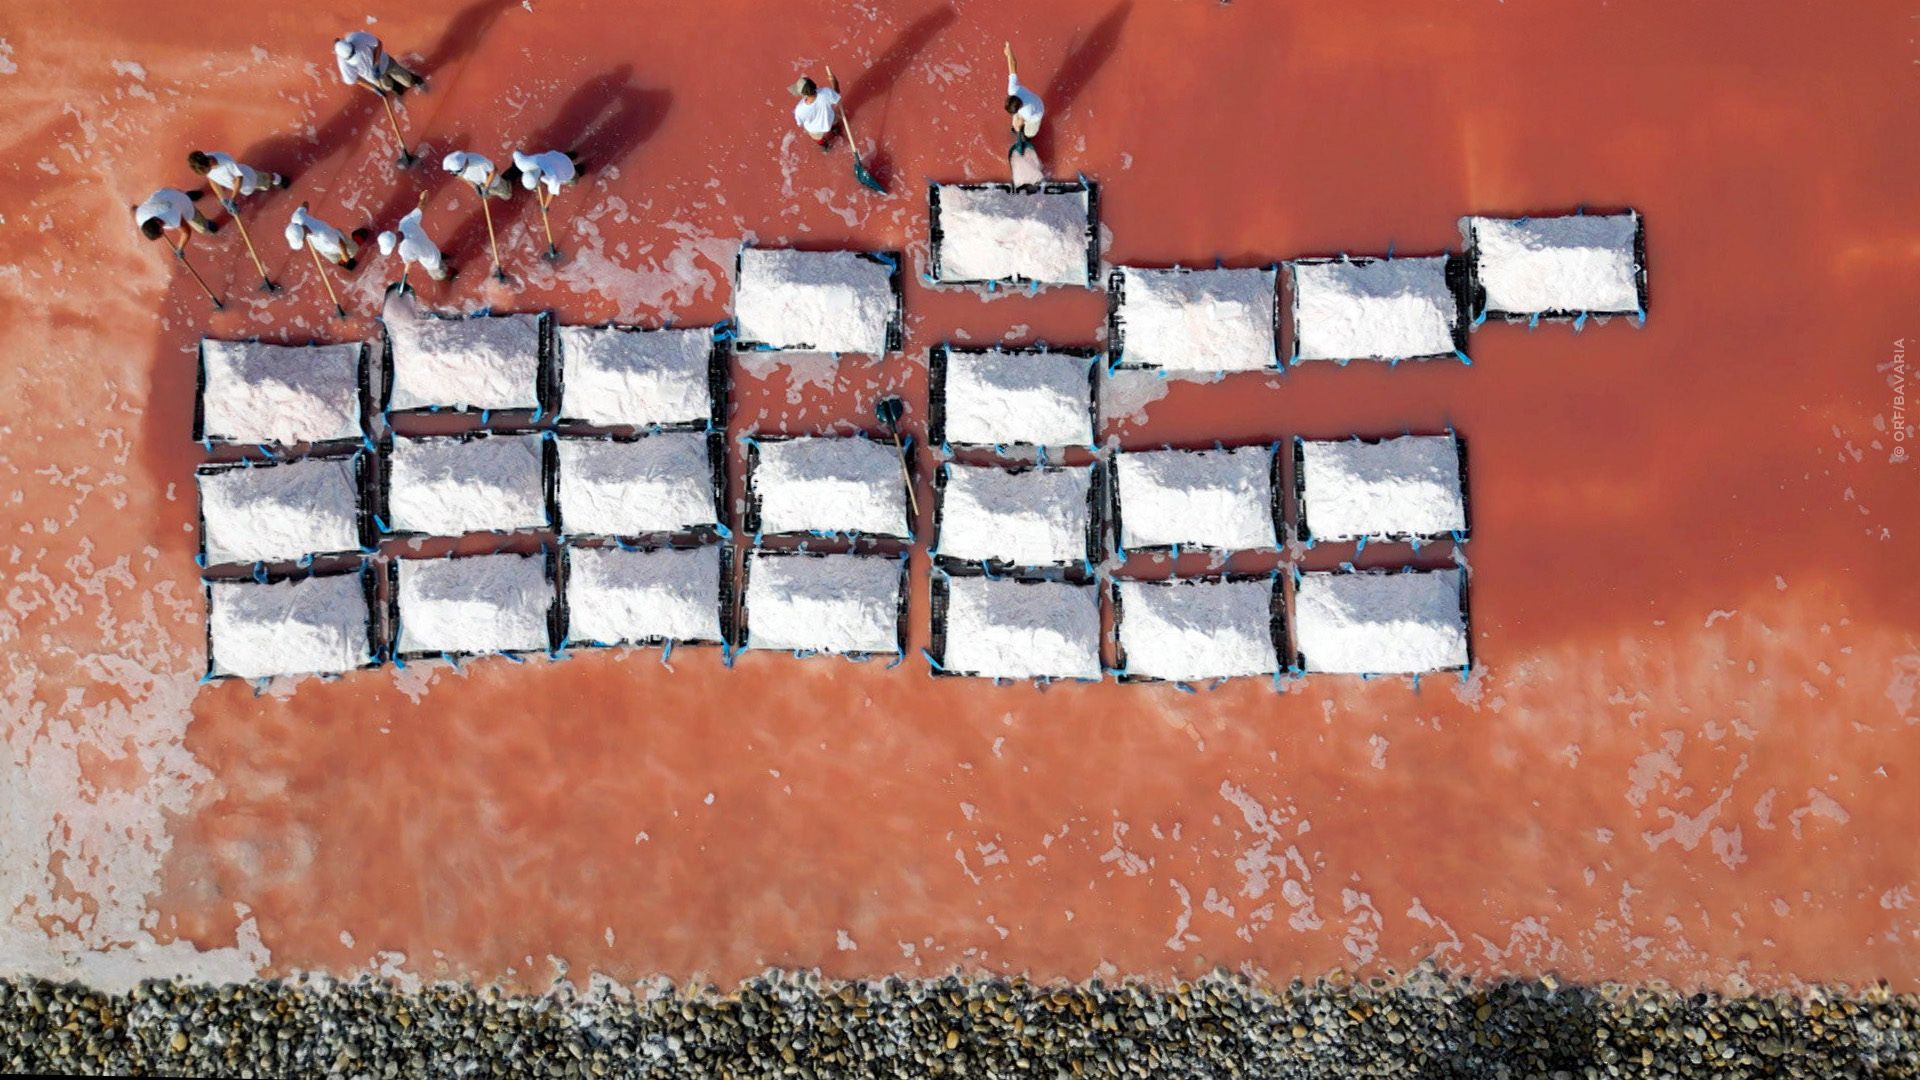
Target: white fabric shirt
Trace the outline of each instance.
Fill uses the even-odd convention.
[[[793,114],[797,123],[812,136],[818,137],[829,133],[835,125],[837,115],[835,109],[840,100],[840,94],[831,88],[819,87],[812,101],[801,99],[794,107]]]
[[[255,169],[238,162],[229,155],[219,152],[207,152],[215,164],[206,174],[209,182],[221,189],[243,195],[248,195],[268,189],[269,185]]]
[[[304,208],[297,208],[292,215],[284,235],[290,249],[297,251],[304,245],[310,246],[324,257],[338,261],[348,256],[347,238],[341,231],[313,216]]]
[[[383,231],[380,238],[380,246],[383,253],[391,254],[396,251],[404,262],[417,264],[429,269],[439,268],[443,257],[438,247],[426,234],[422,225],[423,209],[416,208],[401,219],[397,226],[398,234]]]
[[[1022,105],[1014,115],[1027,122],[1039,121],[1044,115],[1045,109],[1042,99],[1036,94],[1021,84],[1015,74],[1010,73],[1008,79],[1008,95],[1020,98]]]
[[[381,52],[381,43],[377,37],[362,31],[354,31],[335,42],[335,55],[340,77],[345,85],[354,85],[363,78],[377,83],[386,66],[386,59]]]
[[[514,165],[520,170],[522,187],[532,191],[543,182],[550,194],[557,195],[563,185],[573,181],[577,174],[574,164],[562,151],[552,151],[536,154],[526,154],[515,150],[513,154]]]
[[[142,225],[148,220],[158,220],[164,228],[180,228],[193,218],[195,211],[193,201],[182,191],[172,188],[160,188],[136,208],[135,215],[136,225]]]
[[[443,160],[443,168],[468,183],[483,187],[491,183],[495,174],[495,168],[491,160],[481,155],[460,151],[455,151],[448,154]]]

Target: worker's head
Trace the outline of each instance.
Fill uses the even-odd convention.
[[[465,169],[468,161],[468,153],[461,151],[451,151],[442,160],[443,169],[450,173],[458,173]]]
[[[1017,95],[1010,95],[1006,98],[1005,109],[1007,113],[1012,114],[1017,113],[1023,106],[1023,100]]]
[[[207,153],[199,150],[193,150],[187,156],[187,162],[191,171],[199,175],[206,175],[214,165],[213,160]]]
[[[333,48],[337,58],[344,61],[350,58],[353,52],[352,46],[343,39],[337,39],[333,44]]]
[[[817,86],[811,78],[803,77],[790,87],[790,91],[797,96],[809,100],[815,97],[817,90]]]
[[[385,255],[392,255],[399,245],[399,237],[394,231],[381,231],[377,237],[377,243],[380,251]]]
[[[162,237],[163,229],[161,222],[156,218],[149,218],[140,222],[139,229],[143,236],[150,240],[156,240]]]

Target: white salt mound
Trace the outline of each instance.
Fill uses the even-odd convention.
[[[1452,355],[1456,348],[1454,333],[1458,322],[1458,300],[1446,281],[1446,256],[1292,264],[1294,322],[1297,328],[1296,354],[1304,360],[1398,359]]]
[[[1577,215],[1523,220],[1481,217],[1463,218],[1463,232],[1468,233],[1480,285],[1484,288],[1487,311],[1519,315],[1555,312],[1633,313],[1639,310],[1635,241],[1640,219],[1636,212],[1611,215]]]
[[[1461,615],[1459,570],[1407,573],[1312,573],[1303,575],[1295,591],[1295,637],[1307,671],[1358,674],[1410,674],[1461,668],[1468,662],[1467,630]]]
[[[1101,627],[1098,592],[1094,586],[1050,581],[1024,582],[1013,579],[957,576],[949,578],[943,668],[957,674],[991,678],[1099,678],[1102,674],[1099,645]]]
[[[1088,198],[1084,190],[1053,193],[944,185],[939,188],[940,264],[937,279],[943,282],[1025,281],[1086,286],[1094,269],[1089,265],[1087,231],[1089,224]]]
[[[713,345],[712,331],[708,328],[643,330],[629,328],[562,326],[554,331],[562,376],[561,417],[606,427],[699,424],[712,419],[712,397],[709,374]]]
[[[497,434],[473,440],[395,437],[392,447],[388,491],[389,529],[438,536],[457,536],[467,533],[543,528],[549,524],[544,494],[544,465],[541,435],[507,435]]]
[[[782,555],[757,552],[750,554],[744,608],[748,631],[747,649],[890,654],[899,652],[898,608],[902,585],[902,563],[898,558],[847,554],[816,555]]]
[[[690,549],[623,550],[618,548],[569,548],[566,586],[569,642],[612,644],[659,640],[677,642],[721,642],[720,589],[723,549],[715,545]]]
[[[857,437],[805,437],[757,443],[757,460],[749,480],[751,496],[759,501],[759,529],[766,534],[805,533],[852,533],[888,537],[910,537],[910,531],[900,453],[889,443]]]
[[[296,560],[311,555],[356,551],[362,546],[358,522],[359,497],[355,461],[351,458],[311,458],[284,463],[198,472],[201,511],[206,530],[204,540],[208,565]]]
[[[1191,681],[1273,674],[1279,666],[1271,624],[1272,580],[1253,581],[1176,580],[1164,582],[1118,581],[1120,603],[1119,642],[1130,674],[1174,681]]]
[[[941,515],[936,555],[966,561],[997,561],[1021,567],[1040,567],[1078,564],[1088,559],[1089,493],[1093,475],[1092,467],[1036,467],[1019,471],[954,463],[949,465],[941,497]]]
[[[253,582],[209,582],[211,674],[256,679],[285,675],[341,673],[366,665],[373,659],[369,641],[369,611],[358,572],[264,584]]]
[[[1264,446],[1198,451],[1168,450],[1118,453],[1114,460],[1122,548],[1181,546],[1218,550],[1269,549],[1277,546],[1272,503],[1272,450]]]
[[[1122,267],[1123,296],[1117,315],[1123,337],[1121,363],[1131,366],[1193,372],[1260,370],[1277,366],[1274,320],[1277,307],[1276,273],[1267,269],[1163,270]]]
[[[548,620],[553,600],[553,585],[547,580],[544,557],[535,555],[493,554],[454,558],[397,560],[399,633],[396,649],[403,654],[438,653],[466,654],[543,651],[549,647]]]
[[[1315,541],[1340,541],[1385,537],[1438,537],[1465,531],[1467,522],[1459,466],[1458,444],[1452,436],[1405,436],[1369,443],[1354,441],[1304,441],[1301,445],[1303,466],[1304,526]]]
[[[676,533],[717,524],[717,514],[709,439],[701,432],[662,432],[630,441],[563,437],[558,440],[558,494],[562,531],[574,535],[631,536],[652,533]]]
[[[943,407],[945,440],[955,445],[1092,446],[1095,436],[1092,406],[1092,364],[1088,358],[1056,353],[1018,353],[949,349],[947,353]]]
[[[202,394],[203,434],[211,439],[242,443],[297,444],[362,438],[360,367],[362,345],[354,343],[297,347],[204,339],[201,344],[206,381]]]
[[[382,316],[391,346],[390,409],[401,410],[432,407],[501,410],[538,409],[540,316],[531,314],[440,319],[419,311],[410,294],[396,292],[388,300]]]
[[[780,249],[747,248],[742,250],[739,277],[735,290],[734,311],[740,339],[776,348],[879,356],[886,352],[887,331],[897,308],[889,267],[852,251],[810,252]]]

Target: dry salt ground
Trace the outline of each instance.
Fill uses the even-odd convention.
[[[1453,355],[1457,347],[1455,336],[1459,318],[1459,302],[1446,277],[1447,256],[1290,263],[1296,358],[1303,360],[1390,360]]]
[[[210,675],[256,679],[287,675],[340,673],[363,666],[373,659],[369,638],[369,612],[360,573],[354,572],[269,583],[245,582],[211,582],[207,585],[209,601]]]
[[[1460,603],[1461,571],[1455,570],[1402,573],[1310,573],[1301,576],[1294,594],[1294,639],[1308,672],[1362,674],[1414,674],[1463,668],[1468,662],[1468,638]]]
[[[709,378],[714,336],[708,328],[643,330],[634,328],[561,326],[554,331],[562,385],[560,417],[603,427],[640,427],[704,424],[713,417],[713,403]]]
[[[942,666],[945,671],[958,675],[1008,679],[1063,678],[1099,679],[1103,672],[1100,656],[1101,623],[1098,592],[1094,586],[1055,581],[1032,581],[957,574],[948,578]]]
[[[300,560],[306,556],[358,551],[361,545],[356,457],[331,457],[252,466],[203,468],[197,472],[207,565]]]
[[[1634,313],[1640,309],[1635,241],[1641,223],[1637,213],[1516,219],[1464,217],[1460,226],[1469,246],[1479,286],[1485,291],[1485,308],[1489,313],[1519,315],[1586,312],[1599,314]]]
[[[901,454],[889,443],[858,437],[800,437],[756,442],[756,459],[749,477],[749,496],[758,506],[758,532],[769,535],[809,533],[855,533],[880,537],[911,538]]]
[[[1118,639],[1128,675],[1173,681],[1202,681],[1229,677],[1273,675],[1280,667],[1270,619],[1274,584],[1270,577],[1254,581],[1220,580],[1116,581],[1119,604]]]
[[[1090,220],[1088,196],[1085,190],[1059,192],[1021,191],[1002,186],[941,185],[936,189],[941,235],[936,280],[943,283],[1012,281],[1087,286],[1098,267],[1090,265],[1088,235]]]
[[[940,489],[939,528],[933,553],[939,557],[966,562],[992,561],[1018,567],[1052,567],[1078,565],[1094,557],[1089,551],[1090,493],[1094,475],[1092,467],[1036,467],[1012,470],[996,466],[949,463]]]
[[[382,315],[391,351],[389,408],[399,411],[428,408],[461,408],[475,410],[538,410],[541,316],[534,314],[441,318],[421,312],[409,293],[395,293],[387,302]]]
[[[1125,366],[1182,372],[1257,371],[1278,366],[1274,327],[1277,308],[1277,274],[1267,269],[1166,270],[1123,267],[1118,270],[1123,294],[1116,316],[1123,342],[1118,361]]]
[[[287,346],[206,339],[200,344],[205,384],[201,393],[202,435],[207,439],[239,443],[288,445],[362,439],[361,344]]]
[[[1092,358],[1059,353],[948,349],[945,354],[945,377],[942,401],[943,439],[954,445],[1059,447],[1092,445],[1095,439]]]
[[[646,642],[722,642],[720,583],[726,549],[716,545],[685,549],[664,548],[645,550],[569,547],[565,593],[568,610],[567,641],[576,644],[616,644]]]
[[[1266,445],[1201,451],[1175,450],[1121,452],[1114,457],[1116,507],[1121,527],[1120,546],[1124,549],[1182,546],[1224,551],[1275,548],[1278,543],[1274,519],[1272,481],[1273,450]]]
[[[396,559],[398,628],[395,650],[403,656],[421,654],[472,654],[545,651],[549,648],[549,617],[555,595],[543,556],[508,553],[433,559]]]
[[[1458,443],[1452,435],[1396,437],[1375,442],[1305,440],[1301,441],[1301,529],[1304,539],[1333,542],[1383,538],[1437,538],[1466,532],[1467,520]]]
[[[880,356],[886,352],[888,331],[896,316],[899,301],[893,290],[891,268],[862,253],[849,251],[814,252],[744,247],[734,293],[734,315],[740,340],[773,348]]]
[[[387,527],[395,532],[442,536],[548,527],[549,523],[545,496],[543,436],[536,434],[492,434],[477,438],[395,437],[389,457]]]
[[[817,555],[756,552],[749,554],[744,602],[748,649],[853,654],[894,654],[899,652],[899,617],[904,562],[896,557],[844,554]]]
[[[560,530],[569,535],[628,536],[681,533],[719,523],[709,439],[704,432],[663,432],[631,440],[560,437],[557,446]]]

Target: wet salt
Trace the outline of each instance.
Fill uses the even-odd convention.
[[[1095,438],[1092,398],[1092,363],[1088,358],[1056,353],[1013,353],[1001,351],[948,349],[943,402],[945,440],[953,444],[1058,447],[1092,445]]]
[[[1085,190],[1051,193],[1015,190],[999,187],[975,188],[944,184],[939,189],[940,256],[937,279],[943,282],[1024,281],[1085,286],[1097,268],[1089,265],[1087,232],[1089,225],[1088,199]]]
[[[953,673],[992,678],[1099,678],[1102,673],[1099,644],[1101,626],[1098,594],[1095,586],[1053,581],[1021,581],[1009,578],[949,577],[943,667]]]
[[[1302,441],[1303,533],[1315,541],[1341,541],[1388,537],[1438,537],[1464,532],[1467,525],[1458,446],[1453,436],[1401,436],[1372,443],[1356,441]]]
[[[472,654],[547,650],[549,643],[548,622],[554,590],[546,575],[545,558],[537,555],[491,554],[454,558],[397,560],[398,574],[397,604],[399,620],[396,649],[403,654],[430,653]]]
[[[350,573],[262,584],[254,582],[211,582],[208,587],[212,675],[257,679],[286,675],[340,673],[360,667],[372,661],[368,630],[369,614],[360,574]]]
[[[1556,312],[1631,313],[1640,310],[1635,243],[1641,220],[1637,212],[1609,215],[1573,215],[1558,217],[1518,219],[1471,217],[1462,219],[1462,230],[1471,245],[1478,282],[1485,291],[1485,309],[1498,313],[1523,315]]]
[[[1297,328],[1296,355],[1303,360],[1398,359],[1453,355],[1458,314],[1458,299],[1446,280],[1446,256],[1291,264],[1294,321]]]
[[[562,378],[561,417],[602,426],[647,426],[701,423],[711,419],[713,405],[709,377],[714,335],[708,328],[644,330],[630,328],[562,326],[554,331]]]
[[[1195,681],[1231,677],[1273,674],[1280,667],[1271,627],[1272,580],[1244,581],[1175,580],[1162,582],[1119,580],[1118,639],[1129,674],[1175,681]]]
[[[1088,560],[1089,495],[1093,474],[1092,467],[1038,467],[1015,471],[993,466],[954,464],[948,465],[940,502],[940,524],[934,552],[939,556],[966,561],[995,561],[1022,567],[1073,566]]]
[[[664,432],[630,441],[563,437],[558,440],[558,499],[562,532],[573,535],[632,536],[651,533],[677,533],[718,523],[708,436],[699,432]]]
[[[744,606],[748,630],[747,649],[890,654],[899,652],[899,606],[901,599],[903,562],[899,558],[850,554],[792,555],[757,552],[750,554]]]
[[[549,525],[544,490],[544,460],[542,438],[536,434],[495,434],[474,440],[395,437],[392,447],[388,488],[388,525],[392,531],[444,536],[545,527]]]
[[[858,437],[804,437],[760,442],[749,479],[750,497],[759,502],[759,531],[769,534],[804,533],[846,533],[905,538],[911,535],[900,456],[891,444]]]
[[[1117,453],[1114,460],[1117,510],[1121,527],[1120,543],[1123,548],[1187,546],[1219,550],[1270,549],[1277,545],[1271,486],[1273,451],[1269,446],[1252,446],[1202,451],[1166,450]]]
[[[1407,573],[1310,573],[1302,576],[1295,590],[1295,639],[1309,672],[1364,674],[1409,674],[1461,668],[1468,662],[1468,640],[1460,602],[1461,573],[1457,569]]]
[[[298,444],[362,438],[360,374],[362,344],[352,343],[298,347],[205,339],[201,345],[206,380],[201,399],[204,434],[207,438],[242,443]]]
[[[439,318],[420,311],[409,293],[396,293],[388,300],[382,316],[391,348],[390,409],[403,410],[432,407],[496,410],[538,409],[541,319],[537,314]]]
[[[691,549],[624,550],[617,548],[569,547],[566,592],[568,607],[568,642],[612,644],[647,641],[712,642],[721,641],[720,588],[723,549],[715,545]]]
[[[312,458],[277,464],[203,471],[197,474],[207,564],[291,561],[311,555],[357,551],[361,545],[356,467],[354,458]]]
[[[1183,271],[1122,267],[1122,293],[1117,317],[1123,336],[1122,362],[1130,366],[1175,371],[1243,371],[1277,367],[1274,325],[1277,308],[1276,272],[1265,269],[1226,269]]]
[[[846,251],[811,252],[748,247],[741,252],[739,278],[735,288],[734,311],[740,339],[778,349],[881,355],[886,351],[888,330],[896,315],[898,301],[892,287],[890,268],[861,253]]]

